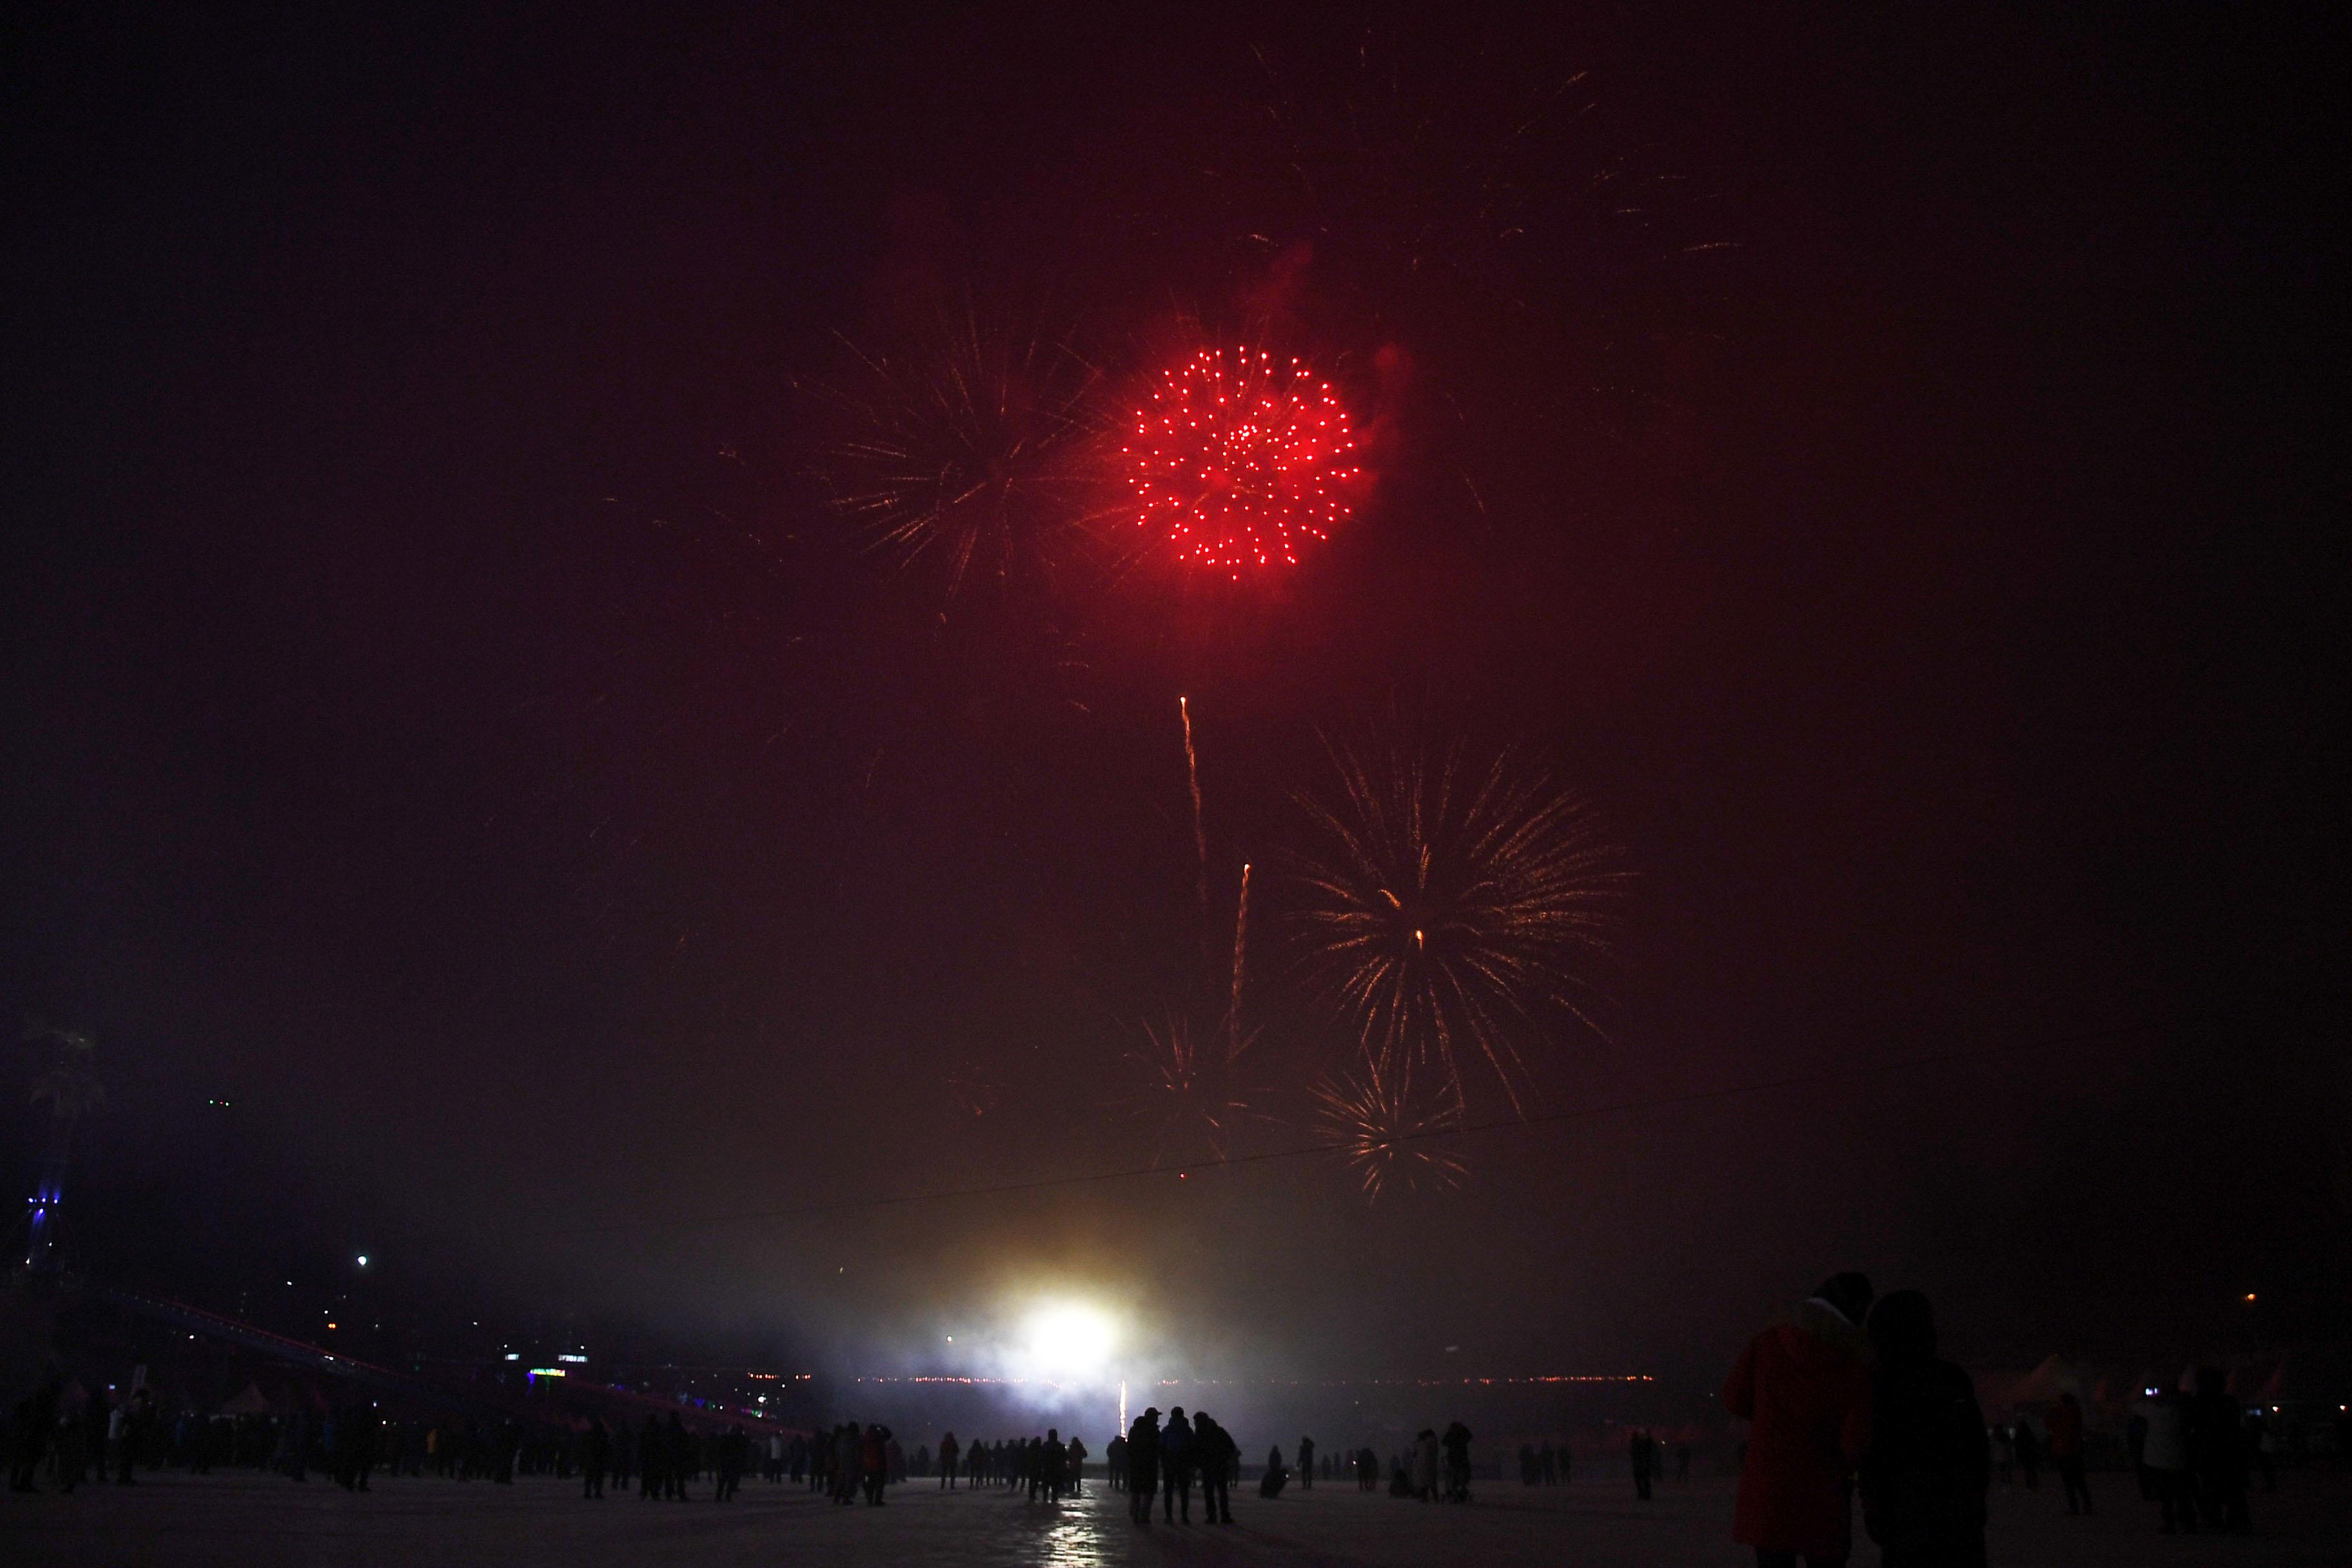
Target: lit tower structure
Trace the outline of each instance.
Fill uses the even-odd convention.
[[[60,1211],[73,1132],[81,1117],[103,1102],[104,1091],[94,1071],[95,1040],[84,1032],[28,1023],[23,1037],[27,1043],[45,1047],[47,1057],[32,1081],[30,1098],[35,1106],[45,1106],[47,1112],[44,1151],[33,1195],[28,1201],[28,1231],[25,1267],[36,1276],[59,1273],[64,1264],[59,1245]]]

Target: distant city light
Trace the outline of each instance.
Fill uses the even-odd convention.
[[[509,1362],[515,1362],[520,1360],[520,1356],[518,1352],[507,1352],[502,1359]]]
[[[544,1367],[530,1369],[529,1376],[537,1377],[564,1378],[567,1374],[565,1371],[560,1368]]]
[[[556,1359],[560,1362],[571,1363],[584,1363],[588,1358],[583,1354],[560,1353]]]
[[[368,1255],[362,1254],[357,1256],[356,1260],[357,1265],[363,1268],[367,1266],[370,1260]]]

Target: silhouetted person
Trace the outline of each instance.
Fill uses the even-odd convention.
[[[1262,1498],[1269,1500],[1278,1499],[1291,1477],[1280,1447],[1276,1446],[1270,1449],[1265,1468],[1261,1479],[1260,1493]]]
[[[951,1430],[943,1436],[939,1451],[940,1477],[940,1489],[955,1489],[958,1462],[960,1452],[959,1445]]]
[[[1370,1492],[1377,1489],[1379,1479],[1379,1461],[1375,1451],[1368,1447],[1356,1451],[1354,1460],[1360,1491]]]
[[[126,1409],[117,1455],[118,1468],[117,1482],[122,1485],[134,1484],[133,1462],[147,1446],[154,1425],[152,1400],[148,1390],[142,1387],[134,1392]]]
[[[739,1422],[717,1439],[715,1502],[730,1500],[738,1492],[748,1456],[748,1438]]]
[[[2157,1394],[2139,1407],[2147,1424],[2142,1456],[2160,1512],[2160,1528],[2163,1533],[2196,1532],[2200,1524],[2189,1466],[2187,1399],[2176,1390],[2168,1388]]]
[[[1655,1443],[1646,1431],[1635,1429],[1629,1439],[1629,1459],[1638,1501],[1652,1500],[1652,1483],[1655,1455]]]
[[[2246,1453],[2252,1465],[2262,1477],[2266,1493],[2275,1493],[2276,1488],[2274,1438],[2266,1417],[2259,1408],[2249,1413],[2245,1419],[2244,1433]]]
[[[1730,1414],[1751,1422],[1735,1510],[1734,1541],[1756,1548],[1759,1568],[1788,1568],[1801,1554],[1812,1566],[1843,1564],[1852,1552],[1849,1473],[1869,1447],[1873,1401],[1860,1326],[1873,1295],[1865,1276],[1842,1272],[1792,1310],[1791,1321],[1763,1330],[1745,1348],[1727,1382],[1722,1397]]]
[[[2156,1473],[2147,1468],[2147,1415],[2145,1405],[2134,1405],[2130,1418],[2124,1423],[2124,1451],[2131,1456],[2132,1474],[2139,1482],[2139,1501],[2153,1503],[2156,1500]]]
[[[40,1464],[54,1442],[64,1390],[63,1373],[53,1371],[30,1395],[19,1402],[15,1410],[15,1448],[10,1477],[11,1490],[20,1492],[37,1492],[37,1478]]]
[[[1457,1420],[1450,1423],[1441,1441],[1446,1458],[1447,1500],[1466,1504],[1470,1500],[1471,1466],[1469,1451],[1473,1435],[1464,1424]]]
[[[1206,1412],[1195,1410],[1192,1419],[1192,1458],[1201,1480],[1205,1523],[1231,1523],[1229,1481],[1238,1456],[1237,1444]]]
[[[638,1435],[637,1448],[642,1478],[641,1497],[646,1500],[660,1499],[666,1491],[663,1476],[667,1447],[664,1432],[656,1418],[649,1414],[646,1418]]]
[[[1116,1434],[1106,1445],[1105,1453],[1108,1489],[1115,1492],[1126,1490],[1127,1486],[1126,1462],[1128,1449],[1126,1436],[1122,1434]]]
[[[2012,1444],[2016,1463],[2027,1491],[2037,1491],[2041,1453],[2039,1438],[2026,1421],[2021,1418],[2013,1425]]]
[[[1163,1522],[1177,1520],[1180,1502],[1182,1521],[1188,1523],[1193,1473],[1191,1427],[1181,1406],[1173,1406],[1160,1435],[1160,1465],[1163,1492]]]
[[[2062,1478],[2069,1515],[2094,1511],[2084,1470],[2084,1425],[2080,1405],[2074,1394],[2061,1394],[2058,1403],[2046,1418],[2049,1458]]]
[[[1867,1328],[1875,1352],[1871,1447],[1859,1469],[1865,1529],[1881,1549],[1884,1568],[1984,1568],[1986,1500],[1991,1465],[1985,1426],[1970,1378],[1958,1366],[1937,1357],[1937,1331],[1928,1301],[1920,1292],[1906,1290],[1888,1294],[1869,1314]]]
[[[1066,1443],[1066,1458],[1065,1474],[1066,1491],[1072,1495],[1080,1495],[1083,1489],[1083,1468],[1087,1451],[1081,1438],[1075,1432]]]
[[[860,1464],[863,1474],[866,1504],[877,1507],[884,1505],[884,1488],[889,1478],[888,1450],[890,1444],[890,1430],[878,1424],[871,1424],[866,1429],[860,1449]]]
[[[1037,1462],[1029,1495],[1034,1501],[1042,1494],[1047,1501],[1059,1503],[1066,1479],[1067,1451],[1058,1436],[1058,1428],[1050,1428],[1037,1450]]]
[[[604,1480],[612,1452],[612,1436],[601,1418],[593,1418],[581,1445],[581,1454],[584,1499],[601,1500],[604,1496]]]
[[[2231,1533],[2247,1533],[2251,1529],[2247,1488],[2249,1474],[2242,1415],[2228,1392],[2226,1376],[2219,1368],[2200,1367],[2196,1373],[2197,1392],[2189,1401],[2187,1417],[2189,1462],[2198,1492],[2199,1507],[2208,1521]]]
[[[1126,1471],[1130,1495],[1130,1517],[1135,1522],[1148,1525],[1157,1491],[1160,1458],[1160,1436],[1158,1409],[1150,1407],[1134,1420],[1127,1436]]]
[[[1298,1442],[1297,1465],[1298,1475],[1298,1483],[1302,1490],[1312,1489],[1316,1447],[1311,1437],[1302,1436]]]
[[[685,1429],[678,1413],[673,1411],[668,1416],[663,1436],[664,1458],[663,1500],[689,1500],[686,1486],[699,1468],[694,1436]]]

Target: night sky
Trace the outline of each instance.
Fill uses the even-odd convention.
[[[1963,1358],[1999,1363],[2245,1348],[2244,1291],[2293,1314],[2344,1299],[2352,1092],[2344,1042],[2346,733],[2339,314],[2325,308],[2320,235],[2337,173],[2315,82],[2347,40],[2242,13],[2151,23],[2029,7],[1633,7],[1472,23],[1134,15],[881,19],[512,5],[448,19],[230,8],[11,16],[8,36],[4,1002],[97,1032],[111,1104],[87,1130],[79,1249],[92,1270],[233,1305],[240,1279],[362,1243],[452,1298],[784,1336],[842,1366],[924,1364],[937,1336],[1047,1287],[1118,1303],[1189,1365],[1249,1373],[1716,1369],[1759,1317],[1837,1267],[1930,1291]],[[1366,1199],[1333,1157],[796,1216],[742,1215],[1129,1169],[1153,1152],[1127,1100],[1145,1024],[1206,1005],[1178,694],[1195,719],[1219,960],[1244,858],[1255,868],[1249,1018],[1289,1074],[1238,1148],[1310,1143],[1299,1086],[1333,1028],[1296,972],[1281,877],[1333,739],[1412,731],[1517,750],[1591,800],[1636,872],[1582,1027],[1549,1020],[1528,1109],[1545,1115],[1823,1073],[1808,1084],[1474,1135],[1460,1191]],[[1083,357],[1116,405],[1183,343],[1251,333],[1309,354],[1376,443],[1362,506],[1302,567],[1234,585],[1160,560],[1119,576],[1034,559],[959,584],[872,550],[827,502],[825,457],[865,353],[914,355],[944,316]],[[29,1117],[0,1146],[29,1166]]]

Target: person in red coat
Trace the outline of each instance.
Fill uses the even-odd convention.
[[[1842,1273],[1826,1281],[1812,1298],[1798,1304],[1788,1321],[1767,1329],[1748,1342],[1731,1373],[1722,1394],[1728,1412],[1751,1423],[1737,1499],[1733,1540],[1756,1548],[1759,1568],[1791,1568],[1800,1555],[1811,1568],[1839,1568],[1852,1554],[1850,1478],[1870,1445],[1872,1397],[1862,1325],[1874,1295],[1867,1279],[1859,1273]]]

